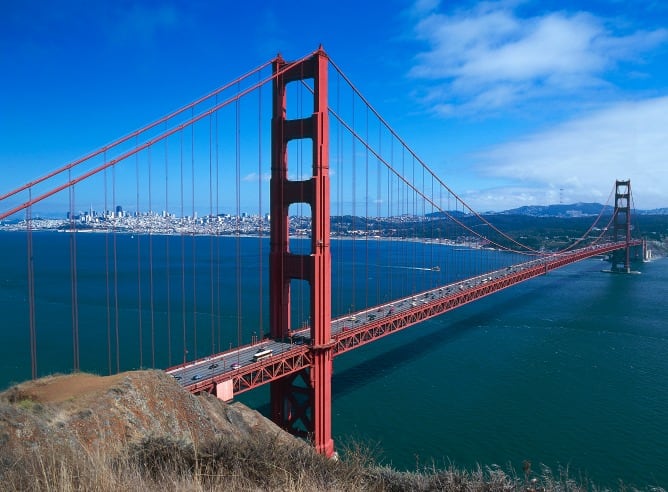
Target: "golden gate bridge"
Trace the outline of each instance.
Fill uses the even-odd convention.
[[[311,439],[319,453],[333,455],[331,386],[333,358],[388,335],[566,265],[603,254],[609,255],[613,272],[631,272],[632,249],[645,248],[642,240],[633,237],[631,181],[617,181],[607,202],[588,230],[556,251],[542,251],[506,234],[465,202],[413,152],[321,48],[291,63],[279,56],[206,95],[152,123],[20,187],[0,195],[0,227],[23,235],[22,249],[15,260],[25,265],[25,281],[19,288],[25,316],[13,329],[26,331],[32,378],[42,375],[41,362],[49,351],[45,325],[71,340],[71,370],[91,369],[112,373],[134,368],[163,368],[191,393],[209,392],[224,400],[261,385],[270,384],[271,418],[287,431]],[[58,317],[48,315],[42,270],[53,269],[56,262],[61,265],[58,283],[64,292]],[[68,257],[56,259],[52,240],[42,241],[42,229],[66,234]],[[83,232],[99,233],[95,254],[85,249]],[[349,246],[348,255],[332,253],[338,241]],[[395,246],[395,255],[380,255],[380,244]],[[97,359],[98,365],[82,361],[82,356]],[[387,272],[402,268],[400,279]]]

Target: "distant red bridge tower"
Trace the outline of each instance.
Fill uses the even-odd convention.
[[[631,272],[630,261],[631,221],[631,187],[630,180],[617,180],[615,186],[615,204],[613,221],[614,233],[614,241],[626,241],[627,248],[613,251],[611,257],[611,271],[629,273]]]
[[[293,434],[312,438],[317,452],[329,456],[333,455],[334,447],[331,431],[331,379],[332,371],[331,300],[330,201],[328,103],[327,85],[328,59],[321,47],[312,57],[291,65],[278,56],[273,63],[274,78],[273,92],[271,200],[270,299],[270,332],[272,337],[286,339],[290,334],[291,279],[307,280],[310,287],[310,326],[311,332],[310,367],[271,383],[271,408],[273,421]],[[295,203],[308,203],[311,208],[312,226],[311,251],[307,256],[290,253],[289,236],[289,206]],[[286,84],[313,79],[313,113],[308,118],[286,119]],[[308,138],[312,139],[312,178],[302,181],[288,180],[288,141]]]

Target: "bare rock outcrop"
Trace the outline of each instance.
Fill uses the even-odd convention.
[[[242,440],[254,433],[264,433],[286,442],[293,442],[294,438],[281,430],[263,416],[239,403],[227,404],[210,395],[193,395],[183,390],[172,378],[159,370],[128,372],[105,377],[86,374],[52,376],[17,385],[0,394],[0,444],[5,455],[48,444],[55,449],[63,445],[80,445],[90,453],[113,453],[148,438],[162,438],[193,445],[220,440]]]

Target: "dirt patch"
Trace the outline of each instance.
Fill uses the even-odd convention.
[[[158,370],[126,372],[111,376],[98,376],[82,373],[52,376],[20,384],[0,394],[0,442],[19,450],[36,442],[46,441],[51,445],[68,446],[67,442],[75,442],[91,452],[103,452],[117,453],[126,444],[142,442],[149,437],[163,436],[172,440],[190,443],[194,446],[224,440],[240,440],[261,431],[279,439],[295,440],[257,412],[239,404],[229,405],[208,394],[195,396],[184,390],[170,375]]]
[[[123,373],[110,376],[99,376],[91,374],[81,373],[76,374],[55,376],[45,378],[35,381],[21,384],[19,390],[23,398],[43,403],[56,403],[65,401],[69,399],[80,397],[84,395],[106,391],[120,381],[124,377]]]

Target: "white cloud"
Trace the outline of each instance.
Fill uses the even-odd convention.
[[[252,172],[245,175],[242,179],[242,181],[247,182],[259,182],[257,181],[269,182],[271,177],[271,173],[264,173],[261,175],[256,172]]]
[[[428,84],[424,96],[429,105],[444,114],[451,114],[456,110],[469,112],[502,108],[520,101],[550,96],[562,97],[571,95],[579,91],[607,85],[604,75],[607,70],[626,60],[636,61],[639,54],[668,40],[668,30],[639,31],[626,35],[617,35],[608,28],[602,20],[586,12],[553,12],[526,18],[519,17],[508,4],[484,2],[470,10],[454,12],[451,16],[427,10],[415,28],[417,38],[426,44],[427,49],[417,55],[415,64],[410,71],[411,78],[427,80]]]
[[[420,15],[433,12],[440,4],[440,0],[416,0],[412,8],[412,13],[415,15]]]
[[[668,96],[634,102],[624,102],[515,141],[499,145],[478,156],[479,169],[486,177],[510,183],[510,188],[487,190],[496,201],[515,202],[515,205],[556,203],[559,191],[563,189],[564,200],[569,202],[586,201],[605,201],[616,179],[631,179],[636,206],[640,208],[668,207],[668,160],[668,139],[665,132],[668,127]],[[483,209],[501,209],[507,206],[493,205],[494,201],[482,192],[469,197]]]

